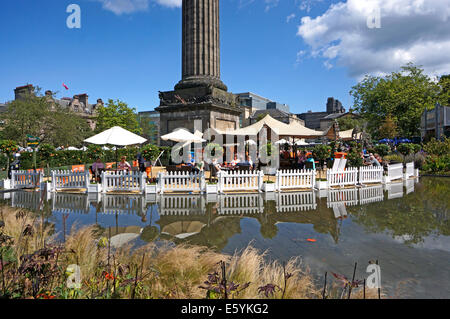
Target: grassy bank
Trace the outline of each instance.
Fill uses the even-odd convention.
[[[44,223],[37,214],[21,209],[2,207],[0,218],[0,295],[9,298],[42,298],[46,299],[87,298],[91,299],[102,298],[248,298],[322,298],[322,287],[318,287],[308,269],[302,265],[298,258],[294,258],[284,264],[274,261],[268,262],[263,253],[250,246],[234,255],[221,254],[204,247],[182,245],[174,247],[169,245],[158,246],[151,244],[133,250],[128,247],[113,249],[107,236],[93,226],[72,230],[64,243],[55,243],[52,225]],[[347,298],[347,294],[338,285],[329,285],[328,298]],[[361,287],[352,290],[352,298],[361,298],[363,293]],[[366,297],[376,297],[376,291],[366,290]],[[77,264],[81,271],[80,280],[76,280],[77,272]]]

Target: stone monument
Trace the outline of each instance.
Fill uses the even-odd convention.
[[[160,136],[169,133],[175,129],[182,127],[194,132],[194,122],[200,120],[202,124],[203,131],[210,127],[222,130],[239,128],[239,118],[241,111],[237,95],[227,92],[227,86],[220,80],[220,43],[219,20],[219,0],[182,0],[182,79],[175,87],[173,91],[159,92],[160,104],[156,109],[160,114]]]

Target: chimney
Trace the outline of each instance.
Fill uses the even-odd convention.
[[[88,95],[84,93],[85,94],[82,94],[78,95],[78,96],[80,103],[84,104],[84,108],[88,107]]]
[[[19,87],[16,87],[14,90],[15,96],[15,100],[26,99],[24,98],[28,95],[33,95],[34,93],[34,87],[30,84],[27,85]]]

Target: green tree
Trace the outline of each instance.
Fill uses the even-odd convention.
[[[381,126],[380,127],[378,133],[378,137],[381,138],[387,138],[392,139],[397,136],[397,126],[395,121],[389,113],[388,115]]]
[[[355,118],[351,116],[344,116],[342,117],[337,119],[339,126],[340,131],[344,131],[356,128],[362,129],[364,125],[364,120],[361,118]]]
[[[438,84],[441,90],[440,94],[439,95],[439,101],[442,105],[446,106],[450,106],[450,75],[444,75],[442,76],[441,76]]]
[[[411,137],[419,134],[420,119],[421,115],[425,108],[433,109],[436,102],[438,102],[441,88],[426,75],[421,68],[410,63],[401,68],[400,72],[394,72],[384,77],[366,76],[361,82],[354,86],[350,92],[354,99],[354,109],[359,113],[367,120],[369,132],[378,137],[378,129],[387,116],[391,115],[397,126],[399,135],[407,137]]]
[[[119,100],[114,101],[110,98],[105,106],[101,106],[98,110],[97,122],[96,127],[96,132],[101,132],[105,130],[115,126],[119,126],[125,129],[137,134],[141,134],[143,129],[139,126],[138,117],[134,108],[130,108],[126,103]]]

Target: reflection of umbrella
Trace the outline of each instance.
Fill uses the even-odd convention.
[[[205,140],[200,137],[196,135],[191,133],[188,131],[184,129],[180,129],[176,130],[171,133],[161,136],[161,139],[166,141],[169,140],[176,142],[188,142],[192,143],[192,142],[196,143],[205,142],[207,141]]]
[[[391,143],[394,141],[390,139],[385,138],[380,140],[379,139],[379,143]]]
[[[402,139],[397,140],[397,143],[411,143],[411,140],[404,138],[400,138]]]
[[[112,228],[111,231],[111,235],[110,242],[112,247],[120,247],[129,242],[139,237],[142,231],[142,228],[138,226],[129,226],[127,227],[122,227]]]
[[[110,144],[113,145],[124,146],[137,144],[141,144],[147,141],[146,139],[133,133],[118,126],[116,126],[109,129],[91,137],[83,141],[85,142],[100,145]]]
[[[163,227],[161,233],[167,234],[178,238],[183,239],[196,234],[199,233],[206,224],[202,223],[198,221],[179,221],[170,224]]]

